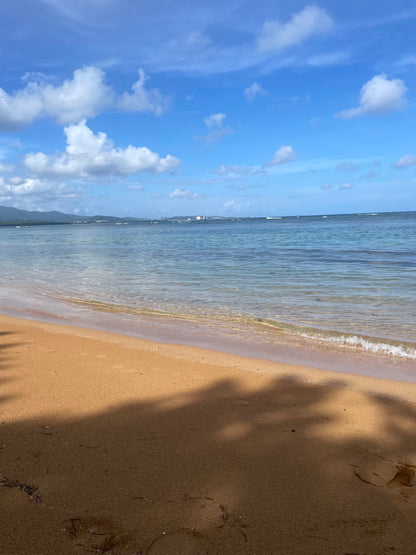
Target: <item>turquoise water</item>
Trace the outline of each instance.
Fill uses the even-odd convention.
[[[178,223],[161,222],[157,224],[36,226],[0,228],[0,251],[2,263],[0,282],[4,296],[10,286],[24,293],[63,298],[84,304],[86,310],[95,302],[100,309],[140,315],[155,312],[214,322],[245,325],[260,324],[307,338],[321,337],[324,341],[354,343],[377,350],[381,344],[392,345],[390,352],[416,358],[416,212],[370,215],[356,215],[229,221],[201,221]]]

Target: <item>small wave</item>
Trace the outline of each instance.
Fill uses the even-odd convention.
[[[144,307],[135,307],[89,299],[71,298],[66,297],[62,300],[99,311],[114,313],[175,320],[182,320],[220,328],[260,331],[272,334],[276,337],[285,338],[289,341],[299,338],[306,339],[322,345],[342,347],[353,347],[381,355],[388,355],[416,360],[416,347],[415,343],[402,342],[381,338],[351,334],[316,328],[312,328],[266,318],[256,318],[248,315],[224,313],[209,313],[205,310],[203,314],[194,312],[183,313]]]
[[[256,324],[272,329],[282,335],[289,335],[293,337],[299,337],[323,344],[335,345],[341,347],[353,347],[381,355],[388,355],[416,360],[416,346],[414,343],[400,342],[383,338],[356,335],[333,331],[304,327],[268,319],[259,318],[255,320]]]
[[[322,340],[327,341],[333,344],[351,346],[361,348],[366,351],[369,351],[377,354],[381,354],[412,359],[416,359],[416,350],[413,346],[404,344],[395,344],[374,339],[355,335],[336,335],[323,337],[318,334],[302,333],[300,335],[303,337],[314,340]]]

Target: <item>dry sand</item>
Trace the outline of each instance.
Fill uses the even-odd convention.
[[[411,554],[416,553],[416,385],[335,373],[232,356],[196,348],[164,345],[97,331],[44,324],[0,316],[0,554],[47,555],[101,553],[122,555],[199,554]]]

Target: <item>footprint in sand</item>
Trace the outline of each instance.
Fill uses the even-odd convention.
[[[98,553],[111,553],[115,555],[124,555],[132,551],[129,549],[130,539],[120,528],[108,520],[93,518],[73,518],[66,521],[65,531],[69,537],[75,544],[84,548],[88,551],[92,551]]]
[[[376,486],[394,488],[413,487],[415,484],[415,468],[413,465],[403,464],[397,464],[386,461],[379,461],[375,463],[368,463],[358,466],[355,470],[355,475],[364,482]]]

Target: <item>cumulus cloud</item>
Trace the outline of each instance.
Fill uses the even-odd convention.
[[[258,175],[262,175],[268,172],[263,169],[255,169],[250,167],[246,167],[239,165],[229,165],[225,166],[221,164],[218,169],[214,171],[215,174],[224,176],[227,175],[247,176]]]
[[[205,135],[199,136],[194,137],[195,140],[202,140],[208,142],[213,142],[218,140],[222,138],[223,136],[232,134],[233,133],[232,129],[228,126],[223,126],[223,123],[226,116],[224,113],[216,113],[211,115],[204,118],[204,123],[208,128],[213,130]]]
[[[328,190],[332,188],[332,184],[323,184],[321,187],[321,189],[326,190]]]
[[[132,88],[133,92],[129,93],[126,92],[122,94],[118,102],[118,108],[125,111],[142,112],[152,112],[156,115],[160,115],[168,109],[170,104],[170,99],[162,95],[158,89],[152,89],[146,90],[145,84],[148,79],[143,70],[139,68],[139,79],[133,84]]]
[[[31,197],[44,198],[58,198],[65,199],[77,197],[85,191],[82,187],[71,187],[64,183],[53,183],[45,179],[33,178],[26,178],[14,176],[6,180],[0,176],[0,198],[6,200],[12,200],[15,198]]]
[[[169,194],[169,198],[173,199],[180,198],[184,198],[190,200],[197,199],[200,195],[187,189],[183,188],[178,188],[171,193]]]
[[[105,73],[96,67],[86,67],[74,71],[72,79],[64,81],[62,85],[56,86],[47,83],[43,80],[36,79],[28,82],[25,88],[17,91],[10,95],[0,88],[0,130],[18,130],[29,124],[38,117],[52,117],[62,124],[74,123],[83,118],[93,117],[113,102],[113,94],[112,89],[104,84]]]
[[[145,171],[155,174],[175,169],[182,163],[178,159],[170,155],[164,158],[144,147],[135,147],[131,145],[124,149],[115,147],[112,141],[108,139],[106,134],[101,132],[94,134],[87,126],[85,120],[78,124],[65,127],[64,131],[67,138],[67,146],[65,152],[48,155],[41,152],[28,154],[24,159],[25,166],[31,173],[41,177],[60,178],[74,178],[87,177],[94,178],[100,176],[126,176]]]
[[[340,185],[339,188],[341,190],[348,190],[352,188],[353,186],[350,182],[346,182],[346,183]]]
[[[405,94],[407,89],[404,83],[401,79],[389,79],[385,74],[376,75],[364,84],[361,90],[359,106],[355,108],[344,110],[336,114],[336,117],[348,120],[358,116],[369,115],[384,115],[389,112],[402,109],[406,103]]]
[[[416,156],[414,155],[407,154],[401,158],[393,164],[393,167],[399,169],[410,166],[416,165]]]
[[[41,97],[38,93],[36,84],[28,84],[25,89],[18,91],[13,95],[9,95],[0,87],[0,131],[13,131],[21,129],[33,121],[42,112],[43,106],[43,101]]]
[[[265,165],[274,166],[281,165],[293,160],[296,158],[296,154],[292,146],[282,145],[275,153],[272,160],[266,163]]]
[[[21,196],[42,193],[50,189],[51,185],[46,180],[29,178],[25,179],[18,177],[14,177],[6,181],[4,178],[0,178],[0,196]]]
[[[268,92],[264,89],[263,88],[261,84],[257,82],[253,82],[253,84],[245,89],[244,93],[246,100],[250,102],[251,101],[258,95],[259,95],[263,96],[268,94]]]
[[[139,79],[132,86],[133,93],[124,92],[118,99],[116,94],[111,87],[105,84],[105,72],[91,65],[74,71],[71,79],[66,80],[59,86],[48,83],[45,76],[36,74],[29,74],[25,75],[26,86],[22,89],[9,94],[0,88],[0,131],[11,131],[18,130],[33,122],[37,118],[50,117],[63,125],[73,124],[85,119],[95,117],[105,109],[114,106],[121,110],[139,112],[152,112],[159,115],[168,109],[170,101],[168,97],[163,96],[158,89],[146,89],[145,84],[148,78],[143,71],[139,69]]]
[[[333,27],[333,21],[324,9],[313,5],[305,7],[302,11],[295,14],[284,24],[278,20],[270,20],[265,22],[258,38],[258,48],[260,52],[267,52],[280,51],[300,44],[315,35],[327,33]]]
[[[48,115],[53,117],[61,124],[68,124],[77,122],[83,119],[95,116],[112,103],[113,99],[113,93],[110,87],[104,84],[105,73],[100,69],[93,67],[86,67],[74,71],[72,80],[67,80],[60,86],[46,85],[40,92],[43,102],[43,109]]]

